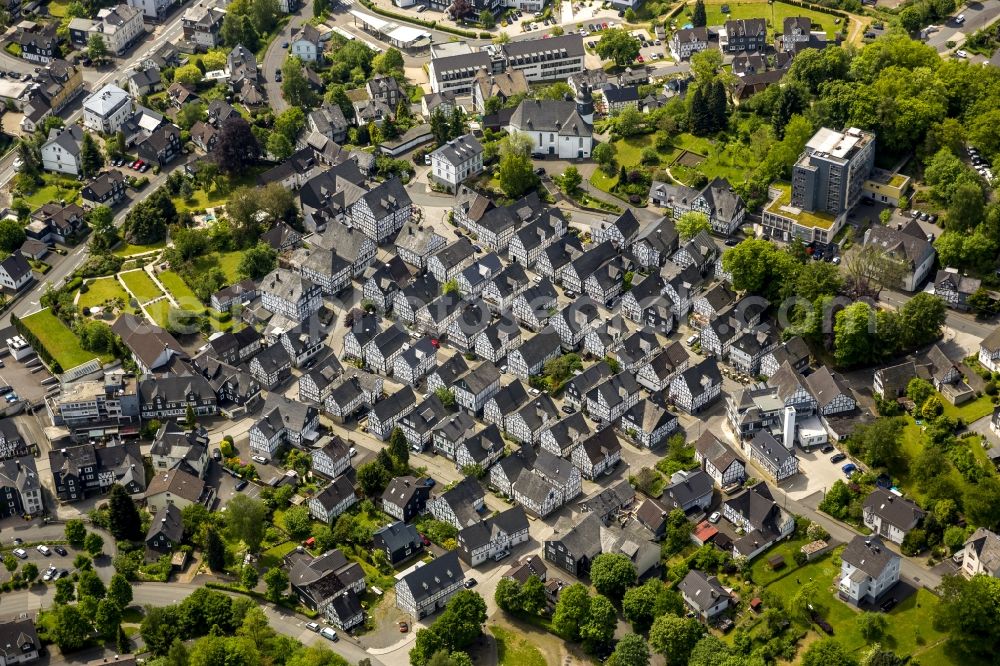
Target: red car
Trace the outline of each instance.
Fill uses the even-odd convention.
[[[430,342],[434,348],[438,348],[440,347],[440,343],[438,339],[432,338]]]
[[[430,540],[424,535],[420,533],[420,537],[425,547],[429,547],[431,544]]]
[[[644,62],[644,59],[642,55],[641,54],[637,56],[637,62],[642,63]]]

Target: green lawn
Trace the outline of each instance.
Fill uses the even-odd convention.
[[[247,186],[251,187],[255,186],[257,176],[264,171],[265,167],[253,167],[237,178],[221,179],[219,183],[211,185],[207,190],[202,188],[196,189],[191,198],[187,201],[180,197],[175,197],[173,201],[179,213],[204,210],[206,208],[224,205],[232,191],[238,187]]]
[[[753,563],[754,581],[760,583],[758,568],[762,566],[765,572],[770,573],[766,568],[766,560],[775,554],[784,554],[788,563],[785,568],[775,574],[783,577],[766,584],[767,589],[788,602],[804,584],[811,580],[818,582],[821,591],[830,593],[821,597],[824,618],[833,626],[835,638],[849,650],[859,655],[870,643],[861,636],[857,626],[858,610],[836,598],[834,579],[839,573],[839,560],[830,554],[796,569],[790,555],[803,541],[791,541],[770,550]],[[934,629],[932,619],[934,610],[940,600],[932,593],[922,588],[900,603],[886,616],[889,623],[885,634],[880,640],[881,644],[902,656],[919,656],[920,664],[957,664],[953,659],[927,659],[921,652],[931,650],[946,638],[945,634]],[[810,630],[819,633],[818,628],[814,626]],[[944,655],[935,653],[935,657]]]
[[[930,591],[920,588],[917,592],[899,603],[887,616],[889,623],[886,633],[880,640],[883,646],[891,649],[899,655],[910,655],[919,659],[921,664],[956,664],[960,662],[951,659],[941,661],[925,659],[921,651],[936,645],[947,638],[947,634],[934,629],[932,618],[935,609],[939,603],[939,599]],[[855,617],[839,624],[831,620],[839,640],[848,648],[859,653],[870,644],[858,631]]]
[[[654,134],[648,134],[619,140],[612,143],[616,150],[616,161],[618,165],[631,168],[640,164],[642,149],[654,145]],[[612,188],[618,183],[618,173],[610,177],[598,168],[591,176],[590,181],[593,186],[603,191],[610,193]]]
[[[84,350],[80,345],[80,341],[72,331],[47,308],[20,320],[37,339],[53,359],[65,370],[72,368],[97,358],[106,363],[113,357]]]
[[[116,299],[120,299],[127,305],[131,297],[114,276],[92,280],[87,283],[88,291],[80,294],[79,302],[79,306],[92,308]]]
[[[151,316],[158,326],[164,328],[168,328],[169,318],[169,313],[171,306],[168,300],[164,299],[143,306],[143,309]]]
[[[123,273],[119,275],[126,287],[135,297],[141,303],[145,303],[164,295],[160,289],[144,270],[140,269]]]
[[[48,9],[49,13],[52,17],[59,18],[65,17],[67,15],[68,7],[70,3],[66,0],[51,0],[48,4]]]
[[[46,203],[57,202],[65,200],[67,204],[80,202],[80,182],[73,180],[49,175],[44,178],[45,184],[29,196],[24,197],[24,201],[33,209],[40,207]]]
[[[242,279],[238,271],[239,265],[243,257],[243,253],[239,251],[224,253],[218,253],[217,255],[219,266],[228,279],[234,283]]]
[[[794,554],[799,551],[802,546],[810,541],[807,539],[785,541],[768,551],[766,555],[755,559],[751,567],[753,581],[759,585],[766,585],[790,573],[796,566],[794,559]],[[785,566],[773,571],[768,565],[767,560],[776,555],[784,556]]]
[[[961,418],[967,425],[985,416],[992,414],[994,407],[991,397],[987,395],[984,395],[977,399],[969,401],[959,406],[955,406],[943,399],[944,415],[953,418]]]
[[[675,154],[683,149],[706,158],[696,167],[692,167],[676,164],[670,166],[671,173],[677,178],[688,183],[693,182],[697,174],[702,174],[710,180],[717,178],[724,178],[735,184],[744,181],[748,173],[764,158],[767,146],[758,146],[732,141],[728,143],[719,142],[703,137],[697,137],[689,133],[681,133],[673,137],[673,142],[676,148]],[[672,161],[675,155],[671,155],[667,161]]]
[[[282,565],[283,558],[298,546],[294,541],[289,541],[273,547],[263,552],[261,558],[261,564],[267,569]]]
[[[492,624],[489,629],[496,639],[498,666],[546,666],[546,661],[540,650],[522,636],[508,629]]]
[[[203,312],[205,308],[196,295],[187,284],[180,275],[172,271],[165,271],[158,274],[159,280],[173,296],[181,308],[193,313],[199,313]]]
[[[727,19],[766,18],[770,34],[782,31],[784,19],[788,17],[806,16],[810,18],[815,29],[819,26],[826,31],[828,38],[833,38],[839,28],[843,25],[843,21],[838,25],[834,24],[836,17],[830,15],[780,2],[774,2],[772,6],[765,2],[734,2],[726,0],[707,0],[706,5],[707,25],[712,26],[723,25]],[[678,25],[683,26],[689,18],[683,13],[678,19]],[[722,4],[729,4],[730,13],[728,16],[722,13]]]
[[[163,249],[166,245],[165,241],[161,241],[150,245],[135,245],[127,244],[114,251],[114,255],[122,257],[129,257],[142,254],[153,251]]]

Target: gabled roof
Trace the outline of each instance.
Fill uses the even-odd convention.
[[[908,531],[917,525],[926,513],[910,500],[898,496],[890,491],[883,488],[877,488],[864,500],[863,509],[866,514],[870,512],[882,520],[904,532]]]
[[[889,564],[900,557],[885,546],[877,536],[869,536],[857,535],[850,541],[841,554],[842,561],[860,570],[872,578],[878,578]]]
[[[415,602],[419,604],[423,601],[464,582],[464,573],[460,564],[457,551],[448,551],[442,555],[433,559],[421,567],[413,569],[397,583],[408,588]]]
[[[690,603],[702,612],[706,611],[719,603],[721,599],[730,597],[729,593],[722,587],[714,576],[710,577],[697,570],[690,570],[685,577],[678,585],[678,589]]]
[[[526,99],[521,102],[515,110],[510,120],[510,125],[519,131],[548,132],[557,133],[561,136],[586,137],[591,137],[593,133],[591,125],[584,121],[578,113],[575,102],[558,100],[544,100]]]
[[[184,528],[180,509],[172,503],[166,503],[156,514],[152,519],[150,526],[145,539],[148,542],[158,535],[162,534],[174,545],[180,544],[183,538],[183,534]]]

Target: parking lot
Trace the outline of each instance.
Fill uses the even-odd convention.
[[[22,361],[15,360],[6,349],[6,340],[17,333],[12,326],[0,331],[0,348],[4,349],[0,357],[0,386],[10,386],[19,398],[25,399],[34,402],[42,398],[48,390],[55,386],[55,381],[51,381],[43,386],[42,381],[53,379],[51,374],[45,369],[37,355],[33,354]]]
[[[831,458],[841,451],[835,446],[835,450],[828,453],[822,453],[819,447],[809,452],[796,447],[795,453],[799,460],[799,473],[790,479],[782,482],[780,486],[792,500],[801,500],[818,492],[825,494],[837,480],[842,480],[846,478],[842,470],[843,465],[853,462],[849,457],[837,463],[831,462]]]
[[[69,576],[74,572],[73,562],[77,554],[86,552],[67,545],[57,546],[66,551],[67,555],[61,555],[55,551],[56,545],[49,546],[49,555],[45,555],[37,549],[36,545],[39,540],[34,530],[20,530],[4,529],[2,543],[3,555],[14,554],[15,549],[23,549],[24,557],[16,557],[18,566],[15,573],[28,563],[33,563],[38,569],[40,582],[49,567],[54,566],[58,570],[65,570]],[[105,543],[105,554],[93,560],[93,567],[103,581],[108,582],[114,572],[113,557],[106,553],[114,552],[115,546],[109,535],[101,533]],[[44,533],[49,534],[53,540],[62,540],[62,525],[47,525]],[[10,581],[13,574],[4,567],[0,571],[0,583]],[[18,545],[14,539],[23,540],[24,544]]]

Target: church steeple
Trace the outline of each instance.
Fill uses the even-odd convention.
[[[581,118],[587,123],[592,125],[594,118],[594,106],[590,86],[588,82],[580,82],[577,87],[576,106],[577,111]]]

